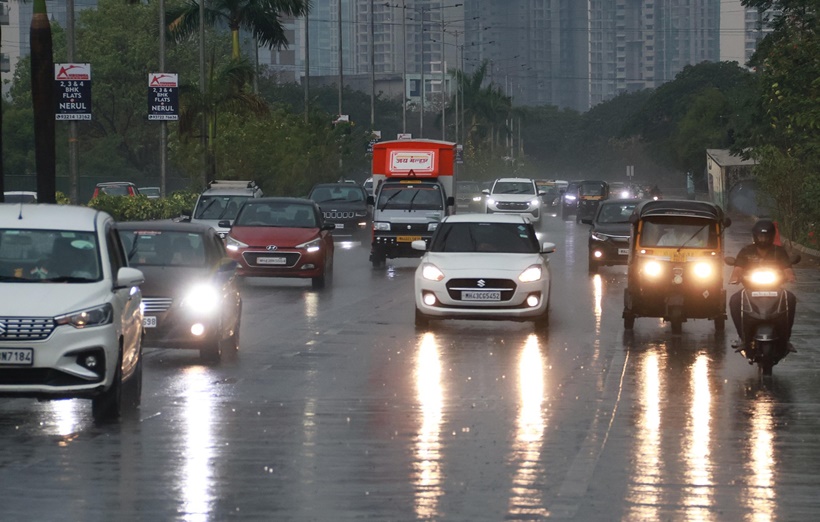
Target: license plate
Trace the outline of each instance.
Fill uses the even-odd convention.
[[[336,229],[344,229],[344,224],[342,223],[336,223],[335,226]]]
[[[154,316],[144,316],[143,321],[143,326],[146,328],[155,328],[157,325],[157,318]]]
[[[416,240],[420,240],[423,238],[420,236],[398,236],[397,239],[398,242],[411,242]]]
[[[751,297],[776,297],[778,296],[778,292],[776,291],[755,291],[751,292]]]
[[[461,299],[464,301],[501,301],[501,291],[461,291]]]
[[[4,365],[33,366],[33,348],[2,348],[0,351],[0,364]]]
[[[629,254],[629,250],[626,248],[619,248],[618,251],[618,255],[627,255]]]
[[[262,265],[285,265],[287,261],[285,257],[258,257],[255,264]]]

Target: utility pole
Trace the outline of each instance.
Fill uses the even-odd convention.
[[[406,15],[406,4],[405,0],[402,0],[402,64],[403,68],[402,75],[402,132],[406,134],[406,117],[407,95],[407,55],[406,50],[407,46],[406,23],[407,16]]]
[[[309,26],[309,4],[306,9],[305,18],[305,59],[304,88],[305,121],[307,125],[309,122],[309,92],[310,70],[310,49]]]
[[[56,203],[56,160],[55,141],[54,73],[52,33],[46,7],[46,0],[35,0],[30,28],[31,62],[31,89],[34,118],[35,154],[38,202],[43,203]]]
[[[370,70],[371,92],[371,131],[375,129],[375,25],[374,0],[370,0]]]
[[[425,99],[425,86],[424,63],[424,21],[425,7],[421,6],[421,21],[420,19],[421,26],[421,58],[420,63],[421,69],[420,102],[420,138],[423,138],[424,117]]]
[[[441,41],[440,45],[441,51],[441,99],[442,107],[441,111],[442,117],[442,141],[446,141],[446,95],[445,80],[446,82],[445,73],[445,48],[444,37],[445,33],[444,16],[443,10],[440,14],[441,28]]]
[[[71,204],[77,205],[79,201],[78,131],[76,120],[69,120],[69,127],[68,143],[69,153],[69,199]],[[67,59],[69,63],[73,63],[75,59],[75,23],[74,0],[66,0],[67,29],[66,33],[67,43]]]
[[[342,48],[343,44],[342,31],[342,0],[337,0],[337,14],[338,18],[337,22],[338,28],[338,77],[339,81],[338,92],[338,116],[342,116],[342,105],[343,83],[343,63]]]
[[[205,10],[204,6],[205,0],[199,0],[199,69],[200,93],[204,103],[206,90],[205,84],[206,80],[205,63]],[[207,187],[210,170],[210,155],[208,150],[207,121],[208,111],[203,102],[202,116],[200,129],[201,133],[201,143],[203,158],[203,186]]]
[[[167,121],[164,120],[160,122],[160,196],[164,198],[167,194]],[[165,73],[166,37],[165,0],[159,0],[159,68],[161,73]]]

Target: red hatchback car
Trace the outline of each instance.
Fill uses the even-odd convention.
[[[335,228],[333,223],[324,223],[322,213],[317,204],[310,200],[297,198],[257,198],[244,203],[233,222],[221,221],[219,227],[231,228],[225,241],[229,256],[239,263],[238,276],[311,278],[313,288],[322,288],[332,277],[334,250],[333,238],[331,232]]]

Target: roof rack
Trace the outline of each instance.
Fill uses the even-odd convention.
[[[208,189],[215,188],[247,188],[255,190],[253,191],[260,189],[256,182],[252,180],[248,181],[238,180],[212,180],[208,182],[207,187]]]

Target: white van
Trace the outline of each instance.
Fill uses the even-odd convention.
[[[125,408],[135,408],[140,402],[142,375],[142,341],[143,332],[140,285],[144,280],[143,272],[129,267],[112,217],[103,212],[81,206],[0,204],[0,303],[0,396],[36,398],[42,400],[73,398],[91,398],[93,416],[98,420],[116,419]]]
[[[241,205],[249,199],[263,197],[263,192],[254,181],[226,180],[214,180],[209,182],[206,190],[201,192],[189,221],[196,223],[204,223],[214,228],[220,237],[224,239],[230,229],[218,226],[219,221],[233,221]]]

